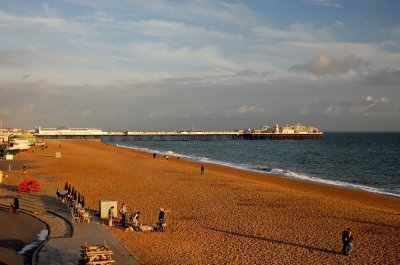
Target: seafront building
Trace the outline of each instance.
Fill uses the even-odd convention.
[[[64,127],[52,128],[43,128],[39,126],[35,130],[35,134],[38,135],[42,136],[47,135],[95,135],[108,135],[109,133],[97,128],[69,128],[62,126]]]

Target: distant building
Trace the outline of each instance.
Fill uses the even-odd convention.
[[[268,126],[264,126],[258,131],[253,129],[251,133],[272,133],[279,134],[277,133],[288,134],[316,134],[320,133],[319,129],[315,127],[308,126],[299,124],[293,125],[288,125],[280,127],[280,125],[279,124],[275,124],[275,126],[271,128]]]
[[[35,134],[40,136],[41,135],[55,135],[53,136],[60,135],[106,135],[107,133],[108,132],[104,132],[100,129],[94,128],[69,128],[65,127],[53,128],[47,128],[37,127],[35,130]]]

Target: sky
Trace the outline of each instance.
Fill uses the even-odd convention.
[[[400,0],[281,0],[223,1],[214,0],[178,1],[150,0],[50,0],[46,1],[18,0],[1,0],[0,5],[0,116],[4,128],[67,127],[93,127],[105,130],[138,130],[151,131],[191,129],[230,130],[299,123],[316,127],[323,131],[400,131]]]

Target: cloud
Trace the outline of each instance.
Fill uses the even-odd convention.
[[[327,40],[331,38],[330,34],[327,30],[323,28],[319,29],[316,28],[312,25],[308,23],[301,23],[297,22],[290,26],[289,30],[283,30],[266,26],[257,26],[252,29],[253,35],[260,38],[265,38],[273,40],[293,40],[300,41],[321,40]]]
[[[324,113],[328,115],[337,115],[341,114],[343,110],[341,105],[331,105],[327,106]]]
[[[206,29],[205,27],[193,26],[189,25],[179,22],[175,22],[163,20],[157,20],[153,19],[149,20],[135,22],[123,23],[124,27],[134,28],[136,32],[148,36],[153,36],[163,38],[180,38],[186,41],[190,40],[195,41],[204,41],[205,37],[208,40],[216,38],[224,40],[233,41],[241,41],[245,38],[238,34],[230,34],[222,31]]]
[[[392,69],[386,68],[387,69],[382,69],[378,71],[373,73],[369,73],[365,78],[366,82],[371,85],[372,85],[395,86],[400,87],[400,70],[396,69]]]
[[[28,53],[29,52],[10,50],[0,50],[0,66],[1,64],[6,65],[17,65],[21,64],[21,61],[25,59],[29,56]]]
[[[92,111],[90,110],[85,110],[81,112],[80,115],[81,117],[86,118],[91,116],[92,115]]]
[[[375,99],[371,96],[367,96],[363,102],[362,100],[359,104],[352,106],[349,110],[349,112],[355,114],[361,114],[364,116],[382,117],[391,116],[399,116],[400,114],[398,110],[395,105],[391,104],[389,99],[385,96],[383,96],[377,99]]]
[[[56,8],[51,8],[47,3],[43,3],[42,5],[46,15],[49,17],[56,17],[58,16],[58,12]]]
[[[325,55],[321,55],[316,58],[306,63],[302,64],[296,64],[290,69],[303,71],[312,73],[316,75],[333,75],[344,74],[352,70],[356,71],[365,66],[370,64],[361,58],[354,55],[349,55],[341,59],[337,59],[333,57]]]
[[[28,29],[35,28],[40,30],[63,33],[86,34],[89,28],[87,26],[72,20],[65,20],[61,18],[53,17],[43,17],[37,16],[33,17],[29,16],[20,16],[0,10],[0,24],[3,28],[16,29]]]
[[[305,0],[306,2],[310,2],[311,4],[319,6],[332,7],[338,8],[341,7],[340,4],[336,3],[336,1],[332,0]]]
[[[185,47],[174,49],[169,47],[162,43],[145,42],[140,44],[134,44],[133,49],[135,53],[149,59],[160,61],[165,61],[188,65],[196,66],[208,66],[232,69],[236,69],[237,65],[233,62],[223,58],[219,54],[218,49],[214,47],[208,46],[198,49],[194,49],[190,47]]]
[[[223,111],[223,114],[227,117],[232,117],[240,115],[251,114],[257,114],[264,113],[266,109],[255,106],[251,105],[252,106],[242,105],[244,106],[239,106],[231,108],[228,109]]]
[[[246,69],[241,71],[236,74],[235,75],[235,76],[242,77],[255,77],[262,78],[268,76],[269,76],[274,73],[270,71],[264,72],[258,72],[251,69]]]
[[[36,106],[33,104],[29,104],[25,106],[24,105],[21,109],[20,107],[20,112],[23,114],[30,113],[35,110]]]

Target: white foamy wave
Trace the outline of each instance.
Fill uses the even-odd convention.
[[[159,155],[168,155],[183,158],[191,160],[196,160],[196,158],[195,157],[182,154],[176,153],[175,152],[170,150],[168,151],[162,151],[154,149],[140,147],[134,146],[116,145],[119,147],[124,148],[135,150],[136,150],[148,153],[155,153]]]
[[[285,170],[276,168],[272,168],[274,169],[271,169],[270,173],[273,174],[285,174]]]
[[[400,197],[400,193],[394,193],[388,192],[382,189],[370,187],[365,185],[349,183],[336,180],[323,179],[305,174],[293,172],[288,170],[287,171],[280,169],[273,169],[270,173],[275,174],[272,172],[283,172],[283,174],[277,174],[282,176],[309,182],[313,182],[334,186],[350,188],[354,189],[367,191],[370,192],[393,196]]]
[[[25,246],[24,247],[23,249],[18,252],[19,255],[23,255],[24,254],[28,251],[39,246],[41,242],[47,239],[49,232],[47,229],[42,229],[37,235],[37,239],[32,243]]]

